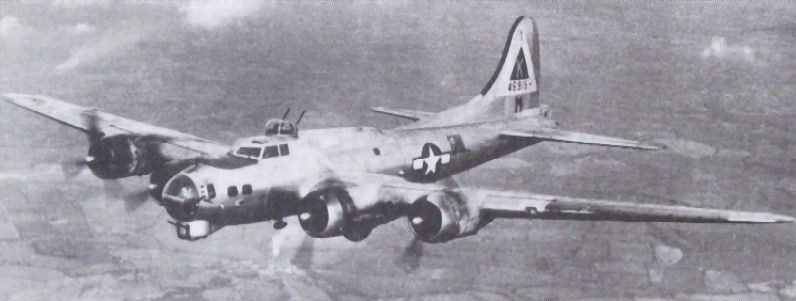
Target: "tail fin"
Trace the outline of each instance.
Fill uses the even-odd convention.
[[[520,112],[535,109],[540,114],[544,114],[539,101],[539,85],[541,74],[539,36],[535,21],[529,17],[518,17],[512,26],[499,64],[492,77],[482,91],[466,104],[450,108],[429,118],[425,118],[410,126],[416,128],[452,125],[500,119],[511,117]],[[534,112],[526,112],[530,115]]]
[[[504,103],[504,113],[510,114],[539,107],[539,83],[541,75],[539,37],[536,23],[532,18],[520,16],[516,20],[511,28],[500,62],[493,76],[481,92],[482,97],[492,98],[496,101]]]

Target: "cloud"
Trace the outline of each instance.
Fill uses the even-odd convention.
[[[78,35],[83,34],[87,34],[92,33],[96,31],[96,28],[88,24],[84,23],[79,23],[72,28],[72,34]]]
[[[86,23],[78,23],[78,24],[70,26],[66,25],[59,26],[59,30],[64,31],[72,35],[78,35],[89,34],[93,33],[97,31],[97,29],[91,25]]]
[[[183,5],[180,8],[181,13],[185,16],[187,23],[194,26],[198,26],[207,29],[214,29],[226,25],[235,20],[252,14],[262,9],[263,3],[260,1],[247,0],[239,1],[213,0],[206,1],[193,1]]]
[[[51,2],[52,6],[59,7],[76,7],[97,6],[106,6],[111,3],[106,0],[56,0]]]
[[[714,58],[719,60],[730,59],[742,60],[751,62],[755,60],[755,50],[748,46],[737,46],[728,45],[724,37],[713,37],[711,44],[702,51],[702,57],[706,59]]]
[[[14,16],[3,16],[5,17],[0,18],[0,38],[11,38],[18,37],[24,35],[28,32],[32,31],[31,29],[27,28],[21,23],[20,19]]]
[[[95,42],[90,42],[72,51],[69,57],[55,68],[55,72],[66,72],[88,63],[92,63],[112,56],[118,53],[127,51],[144,38],[145,34],[143,30],[125,30],[121,31],[112,31],[107,33]]]

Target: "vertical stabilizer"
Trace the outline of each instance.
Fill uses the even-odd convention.
[[[535,21],[529,17],[519,17],[512,26],[498,67],[490,80],[481,92],[482,96],[504,104],[504,111],[507,115],[530,109],[539,107],[539,95],[540,65],[538,33]]]
[[[465,104],[450,108],[437,114],[430,118],[425,118],[410,127],[425,127],[442,126],[495,120],[513,117],[522,111],[526,117],[534,114],[533,109],[539,114],[543,114],[539,99],[539,88],[541,73],[539,36],[536,24],[533,18],[524,16],[516,19],[510,30],[499,64],[493,75],[481,92]]]

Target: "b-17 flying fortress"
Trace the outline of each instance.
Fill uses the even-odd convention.
[[[18,94],[3,94],[3,100],[86,133],[89,143],[88,156],[73,163],[78,167],[88,167],[98,178],[111,179],[135,176],[149,176],[149,193],[168,213],[180,239],[200,240],[227,226],[272,221],[276,229],[284,228],[288,218],[296,218],[308,236],[319,238],[342,236],[352,241],[365,240],[375,227],[403,218],[408,221],[416,238],[422,242],[437,243],[472,235],[494,220],[501,218],[534,219],[597,220],[629,222],[764,223],[794,222],[792,217],[778,214],[611,201],[529,193],[520,190],[510,191],[460,186],[451,176],[540,143],[577,143],[637,150],[659,150],[662,145],[564,130],[551,118],[548,107],[539,102],[542,79],[538,28],[531,17],[519,17],[512,26],[498,67],[481,92],[465,104],[439,112],[429,112],[377,107],[372,110],[414,121],[407,125],[388,130],[362,127],[299,129],[301,117],[295,123],[287,120],[288,115],[267,122],[263,135],[242,138],[228,145],[180,132],[138,122],[93,109],[67,103],[50,97]]]

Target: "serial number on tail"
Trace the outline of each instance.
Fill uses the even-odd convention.
[[[531,79],[526,79],[524,80],[511,80],[508,85],[508,91],[515,92],[529,90],[533,90],[535,89],[535,85],[533,80]]]

